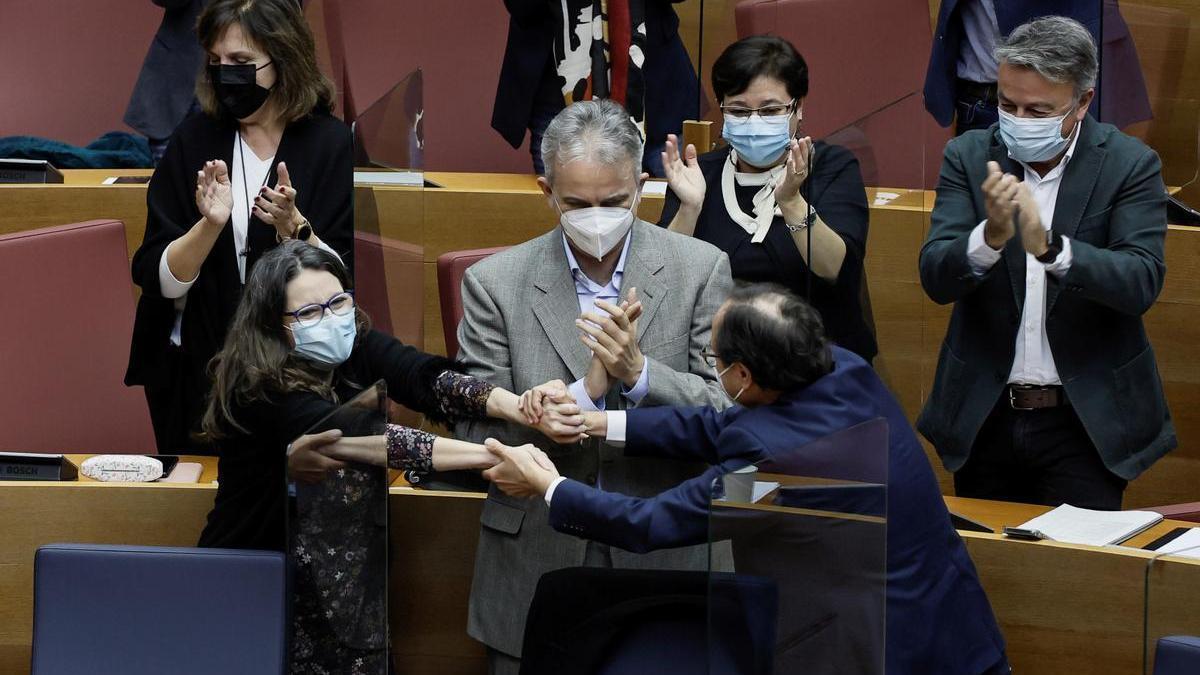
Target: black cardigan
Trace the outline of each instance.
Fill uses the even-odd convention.
[[[193,226],[201,217],[195,203],[197,173],[208,160],[223,159],[232,171],[236,124],[199,113],[185,118],[171,138],[162,161],[152,176],[147,193],[147,222],[143,242],[132,258],[132,279],[143,291],[137,308],[128,367],[125,378],[126,385],[148,384],[169,370],[162,367],[174,321],[174,300],[162,297],[159,276],[160,259],[167,246]],[[276,153],[267,184],[275,185],[277,163],[285,161],[297,194],[297,207],[311,223],[316,234],[350,266],[353,260],[353,169],[351,136],[345,124],[326,114],[316,113],[287,125]],[[226,331],[241,296],[242,285],[238,272],[232,229],[227,223],[203,264],[196,282],[188,292],[181,329],[183,351],[202,368],[223,345]],[[256,259],[276,244],[275,229],[252,216],[247,228],[247,279]]]
[[[198,546],[249,549],[284,550],[286,519],[286,451],[288,445],[338,408],[338,403],[308,391],[293,391],[233,408],[233,417],[247,432],[231,431],[229,436],[218,440],[219,462],[218,489],[214,504]],[[338,401],[345,402],[380,379],[385,381],[389,398],[411,409],[438,418],[440,414],[433,385],[443,371],[456,369],[453,363],[443,357],[426,354],[385,334],[372,330],[362,337],[349,358],[335,372],[335,391]]]
[[[811,304],[822,314],[827,335],[836,343],[870,361],[878,353],[876,340],[864,314],[861,297],[869,218],[866,194],[857,159],[845,148],[816,141],[813,171],[802,188],[821,220],[842,237],[846,245],[845,259],[837,280],[831,283],[813,275]],[[720,178],[731,149],[727,146],[697,157],[708,188],[694,235],[729,254],[732,275],[736,280],[779,283],[802,297],[806,294],[807,266],[781,216],[776,218],[762,244],[751,244],[751,236],[728,215],[722,193]],[[673,220],[680,206],[679,198],[668,189],[659,225],[666,227]],[[747,208],[757,187],[738,187],[739,201]]]

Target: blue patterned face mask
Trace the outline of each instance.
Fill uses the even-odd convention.
[[[1060,116],[1051,118],[1021,118],[999,109],[999,129],[1001,137],[1012,157],[1023,162],[1043,162],[1052,159],[1065,150],[1070,143],[1072,134],[1064,138],[1061,130],[1063,121],[1077,110],[1074,108]]]
[[[352,351],[356,336],[355,312],[351,311],[343,315],[328,313],[320,322],[312,326],[302,326],[293,323],[289,328],[292,332],[295,344],[293,351],[303,357],[329,367],[336,367],[348,359]]]
[[[748,118],[739,118],[725,113],[722,135],[734,149],[739,159],[757,168],[768,168],[780,159],[787,150],[792,139],[790,127],[791,114],[763,117],[755,113]]]

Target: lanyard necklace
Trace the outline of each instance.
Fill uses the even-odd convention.
[[[246,220],[247,226],[246,247],[238,254],[247,258],[249,251],[249,225],[251,218],[252,206],[250,200],[247,179],[247,174],[244,161],[243,140],[239,131],[237,134],[237,141],[239,160],[244,197],[246,202]],[[263,178],[260,188],[266,185],[270,174],[270,169],[269,167]]]

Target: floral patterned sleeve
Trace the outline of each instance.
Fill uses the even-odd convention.
[[[494,386],[480,379],[449,370],[445,370],[437,378],[434,385],[434,392],[440,411],[451,420],[474,419],[487,417],[486,404]]]
[[[413,470],[425,473],[433,471],[432,456],[434,442],[437,436],[431,433],[395,424],[388,424],[386,432],[387,463],[390,468],[404,470]]]

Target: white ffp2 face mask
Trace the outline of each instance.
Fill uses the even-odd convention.
[[[598,260],[615,248],[629,232],[635,219],[634,213],[637,203],[636,198],[633,206],[628,208],[622,207],[587,207],[563,212],[560,205],[560,223],[566,235],[577,248]]]

